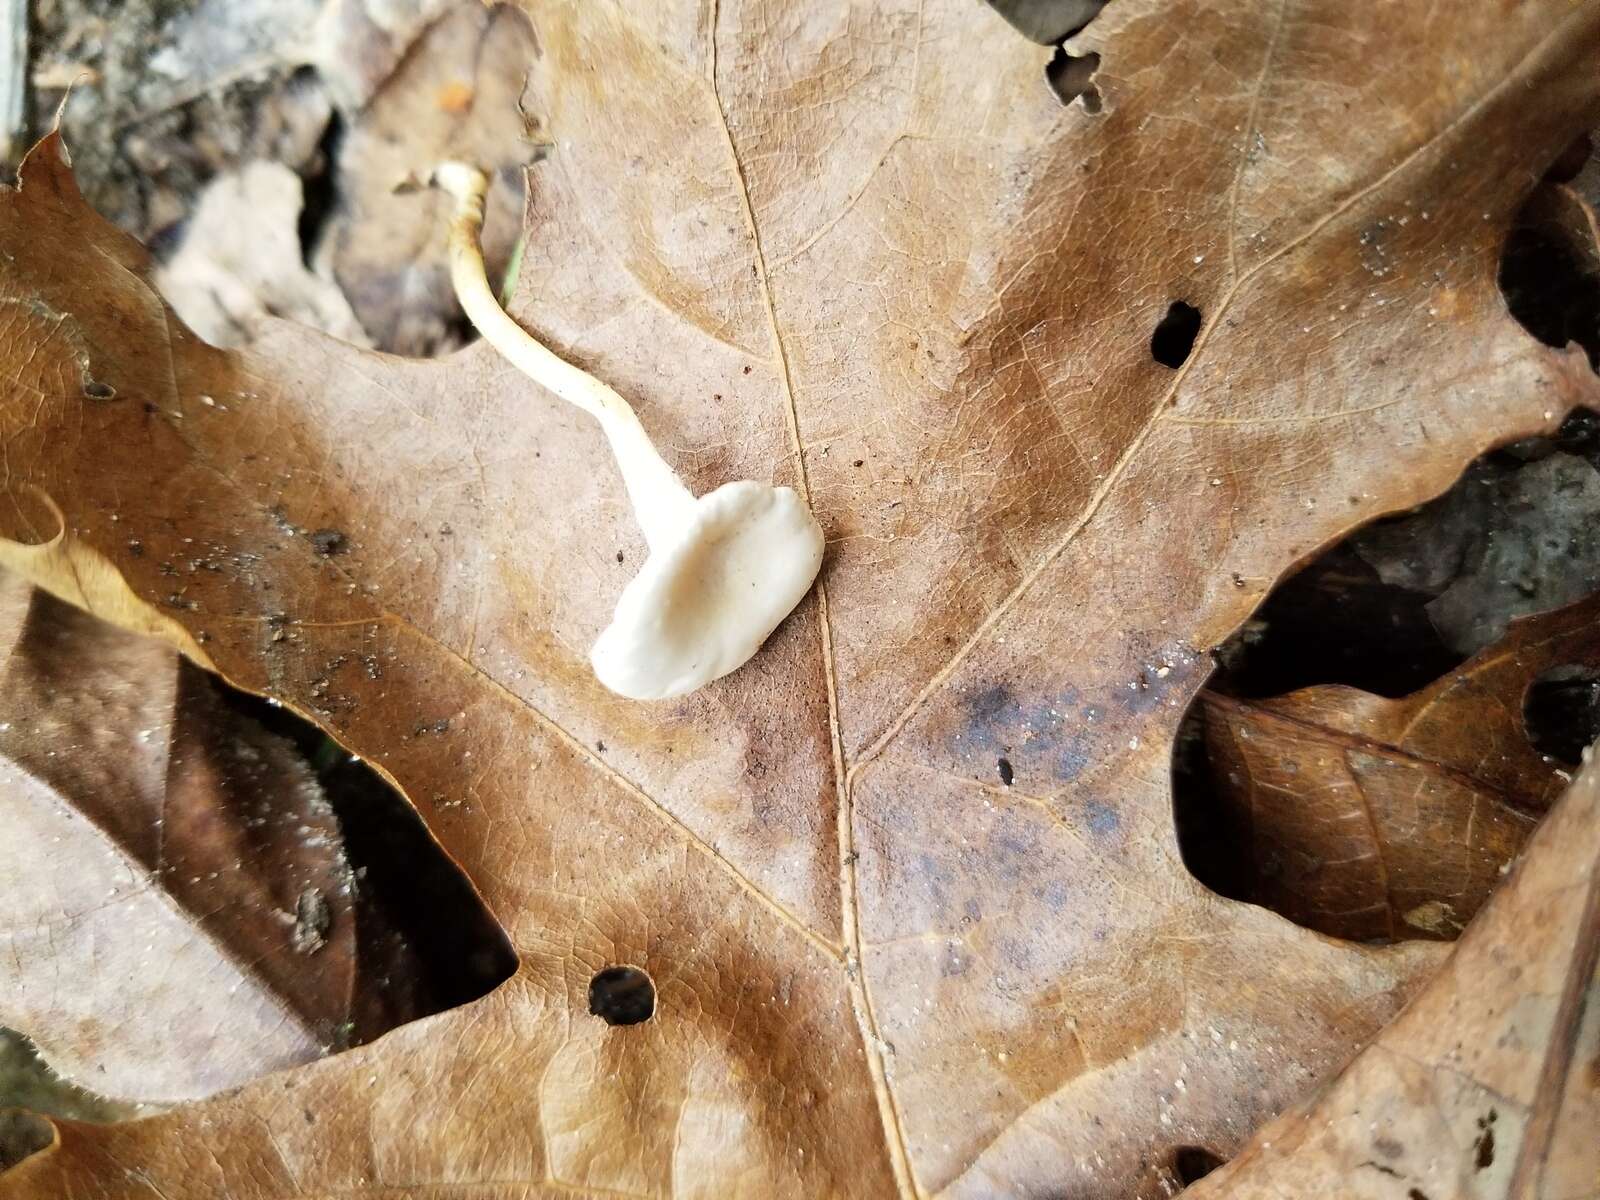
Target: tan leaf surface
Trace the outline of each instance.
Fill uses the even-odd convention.
[[[1528,854],[1428,986],[1321,1094],[1262,1129],[1238,1157],[1185,1194],[1234,1200],[1331,1195],[1366,1200],[1517,1197],[1521,1200],[1577,1200],[1600,1193],[1600,880],[1600,771],[1586,769],[1529,844]]]
[[[1313,687],[1268,700],[1245,700],[1205,691],[1206,735],[1223,819],[1248,848],[1250,898],[1326,934],[1356,939],[1455,935],[1477,911],[1542,814],[1571,776],[1529,743],[1523,704],[1529,687],[1542,672],[1565,664],[1600,669],[1600,597],[1591,599],[1513,624],[1504,639],[1412,696],[1393,700],[1344,686]]]
[[[531,5],[538,47],[528,98],[554,148],[531,178],[533,224],[514,309],[524,321],[621,389],[692,486],[771,476],[806,489],[831,539],[820,587],[748,667],[681,703],[630,705],[599,689],[584,656],[643,549],[597,430],[477,345],[441,364],[389,360],[283,325],[237,355],[209,350],[169,319],[143,280],[144,255],[84,209],[52,140],[0,204],[8,384],[0,416],[8,487],[38,486],[146,599],[172,593],[160,570],[190,540],[230,566],[187,581],[175,615],[229,678],[310,712],[398,781],[501,919],[522,959],[517,976],[480,1002],[406,1026],[369,1045],[151,1120],[97,1130],[64,1123],[59,1144],[5,1176],[4,1196],[639,1195],[1164,1195],[1176,1146],[1233,1152],[1253,1126],[1329,1075],[1415,992],[1441,954],[1428,943],[1378,949],[1334,941],[1205,891],[1184,871],[1171,824],[1170,740],[1214,646],[1289,566],[1362,521],[1437,493],[1490,442],[1547,428],[1595,386],[1583,357],[1539,346],[1508,317],[1494,283],[1502,233],[1529,186],[1592,115],[1600,3],[1393,7],[1382,22],[1335,0],[1191,5],[1117,0],[1074,45],[1099,54],[1100,114],[1060,106],[1040,77],[1049,53],[970,0],[795,5],[770,1]],[[590,976],[615,963],[647,969],[658,991],[651,1021],[615,1028],[587,1014]],[[1177,298],[1199,308],[1205,325],[1180,371],[1151,361],[1151,331]],[[79,352],[122,399],[89,404],[79,388]],[[320,555],[303,530],[341,530],[348,552]],[[31,536],[6,500],[0,533]],[[346,664],[376,655],[380,680]]]

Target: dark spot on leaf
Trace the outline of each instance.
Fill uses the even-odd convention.
[[[1084,805],[1084,813],[1090,831],[1098,837],[1104,837],[1116,833],[1120,827],[1120,820],[1115,809],[1105,803],[1091,800]]]
[[[347,548],[347,539],[343,532],[332,528],[323,528],[312,533],[309,538],[317,552],[325,556],[331,556],[344,552]]]
[[[613,1026],[637,1024],[647,1020],[654,1014],[656,997],[654,984],[646,972],[634,966],[607,967],[593,976],[588,989],[588,1011]]]
[[[82,392],[84,396],[90,399],[105,401],[114,399],[117,394],[116,389],[110,384],[90,379],[85,379],[82,386]]]
[[[332,921],[332,910],[326,898],[317,888],[306,888],[300,895],[297,902],[295,920],[291,935],[291,944],[295,952],[306,955],[314,954],[325,946]]]
[[[1011,762],[1006,757],[1000,757],[997,761],[997,769],[998,775],[1003,785],[1009,787],[1013,784],[1014,772]]]
[[[1495,1156],[1495,1138],[1492,1126],[1497,1117],[1497,1112],[1491,1109],[1487,1117],[1479,1119],[1478,1123],[1481,1131],[1475,1142],[1475,1156],[1474,1161],[1475,1169],[1481,1172],[1493,1164]]]

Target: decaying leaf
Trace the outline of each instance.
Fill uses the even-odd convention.
[[[229,566],[191,581],[174,616],[228,678],[306,711],[395,778],[507,928],[521,965],[493,994],[358,1048],[145,1121],[97,1129],[61,1122],[59,1143],[5,1175],[4,1195],[102,1197],[139,1185],[176,1197],[439,1194],[1163,1195],[1175,1147],[1233,1153],[1253,1127],[1329,1076],[1423,984],[1442,948],[1341,943],[1204,890],[1184,869],[1173,833],[1167,755],[1214,646],[1292,564],[1366,520],[1435,495],[1488,444],[1549,429],[1597,387],[1584,355],[1540,345],[1507,313],[1495,282],[1502,237],[1529,187],[1594,114],[1600,3],[1393,7],[1382,21],[1337,0],[1193,6],[1117,0],[1068,49],[1098,56],[1099,111],[1060,104],[1041,76],[1050,55],[971,0],[538,4],[528,106],[549,133],[513,309],[535,331],[622,390],[692,488],[773,476],[806,491],[832,543],[819,588],[746,668],[677,703],[636,706],[601,690],[584,656],[642,549],[597,429],[478,346],[431,364],[379,357],[282,324],[242,353],[213,351],[167,318],[139,250],[86,210],[53,137],[0,202],[0,301],[8,311],[0,534],[26,539],[15,489],[39,487],[139,598],[171,594],[160,568],[192,545]],[[604,992],[618,981],[654,1000],[621,1025]],[[93,402],[78,387],[82,354],[120,399]],[[337,530],[342,553],[324,555],[304,531]]]
[[[4,1022],[28,1031],[48,1049],[54,1069],[118,1098],[166,1102],[192,1098],[309,1058],[417,1015],[415,1009],[386,1010],[384,994],[365,977],[389,965],[360,962],[356,893],[337,821],[313,775],[291,746],[222,704],[210,679],[162,643],[122,631],[0,572],[0,789],[6,800],[7,835],[0,847],[9,921],[0,970]],[[306,897],[323,914],[314,946],[300,938]],[[301,956],[318,952],[314,968]]]
[[[1600,596],[1568,607],[1514,623],[1505,639],[1412,696],[1394,701],[1344,686],[1313,687],[1268,700],[1244,700],[1209,690],[1201,694],[1220,810],[1246,860],[1237,869],[1251,884],[1245,895],[1321,932],[1348,938],[1453,937],[1477,911],[1542,814],[1571,778],[1565,769],[1530,743],[1523,703],[1536,677],[1568,664],[1600,671]]]
[[[215,178],[203,192],[180,247],[155,275],[156,286],[186,326],[215,346],[237,346],[249,341],[264,318],[273,315],[315,328],[356,345],[371,344],[340,289],[330,281],[314,274],[302,263],[297,226],[304,202],[301,179],[281,164],[259,161]]]
[[[492,280],[501,279],[523,222],[522,169],[536,152],[519,103],[536,50],[528,19],[516,7],[473,3],[458,5],[420,34],[415,46],[354,119],[338,156],[343,196],[318,253],[379,345],[394,352],[417,355],[443,353],[463,342],[464,323],[451,290],[445,243],[439,232],[449,201],[435,193],[396,195],[396,184],[444,159],[474,160],[495,173],[487,203],[485,253]]]
[[[1241,1200],[1332,1195],[1358,1200],[1474,1198],[1478,1200],[1566,1200],[1594,1195],[1600,1181],[1600,1005],[1600,771],[1586,769],[1529,844],[1528,853],[1422,994],[1320,1094],[1263,1128],[1239,1156],[1185,1194]]]

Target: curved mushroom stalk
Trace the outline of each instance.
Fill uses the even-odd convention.
[[[463,309],[486,340],[539,384],[596,417],[609,441],[650,552],[642,569],[623,591],[611,622],[591,649],[591,664],[607,688],[635,700],[682,696],[742,666],[805,595],[821,567],[823,532],[806,503],[793,489],[750,481],[729,482],[697,500],[657,452],[629,404],[610,387],[556,356],[515,323],[501,308],[487,282],[479,241],[488,179],[482,170],[460,163],[444,163],[435,169],[431,181],[457,200],[449,231],[452,280]]]

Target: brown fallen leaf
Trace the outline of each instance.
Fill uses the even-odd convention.
[[[1244,882],[1238,894],[1324,933],[1347,938],[1454,937],[1477,911],[1542,814],[1571,778],[1566,770],[1531,744],[1523,711],[1529,687],[1544,672],[1566,665],[1600,669],[1600,600],[1600,594],[1568,607],[1514,622],[1505,638],[1415,694],[1396,701],[1344,686],[1311,687],[1272,699],[1246,700],[1208,690],[1201,694],[1219,812],[1240,857],[1229,873]]]
[[[361,905],[337,820],[312,772],[293,746],[226,705],[211,678],[161,642],[124,632],[0,571],[0,797],[8,821],[0,874],[7,882],[8,931],[0,964],[0,1022],[26,1030],[49,1049],[53,1068],[109,1096],[160,1103],[197,1097],[371,1036],[422,1013],[406,989],[378,987],[379,974],[415,972],[412,956],[392,954],[393,941],[361,925],[383,919]]]
[[[271,315],[292,320],[360,346],[371,344],[340,289],[329,280],[316,276],[302,262],[296,224],[304,206],[301,180],[285,166],[260,160],[214,179],[202,193],[178,250],[159,270],[154,280],[162,295],[189,328],[215,346],[240,346],[251,339],[262,321]]]
[[[526,16],[511,5],[458,4],[418,35],[416,44],[352,121],[338,155],[341,201],[317,252],[379,347],[411,356],[443,353],[464,342],[464,323],[451,289],[445,243],[439,233],[449,202],[439,194],[395,194],[396,184],[444,159],[470,159],[495,172],[487,204],[485,259],[496,284],[503,277],[523,221],[524,201],[521,171],[536,153],[519,104],[536,45]]]
[[[330,84],[341,107],[352,110],[362,109],[413,49],[417,38],[447,11],[480,0],[324,0],[304,48],[306,58]],[[211,0],[225,5],[233,0]]]
[[[1336,1195],[1354,1200],[1449,1200],[1458,1196],[1487,1200],[1575,1200],[1600,1194],[1600,916],[1600,772],[1590,765],[1552,812],[1504,888],[1495,894],[1430,984],[1326,1089],[1260,1130],[1240,1155],[1185,1194],[1200,1200]]]
[[[145,1121],[97,1129],[61,1122],[59,1142],[6,1174],[0,1196],[101,1197],[139,1186],[175,1197],[643,1195],[1165,1195],[1178,1153],[1232,1154],[1253,1127],[1328,1077],[1418,990],[1444,952],[1430,942],[1373,948],[1326,938],[1197,885],[1173,837],[1168,759],[1174,731],[1218,643],[1289,567],[1362,522],[1434,495],[1490,443],[1553,428],[1597,387],[1584,357],[1538,344],[1507,313],[1495,282],[1502,235],[1528,188],[1592,116],[1600,3],[1395,7],[1382,24],[1336,0],[1195,7],[1117,0],[1070,47],[1098,57],[1099,112],[1062,107],[1041,77],[1050,54],[968,0],[861,5],[540,4],[529,100],[554,148],[532,177],[534,223],[512,307],[526,324],[622,390],[691,487],[769,476],[805,489],[832,540],[819,589],[746,668],[679,703],[632,705],[599,689],[585,655],[643,550],[598,430],[479,346],[439,363],[377,357],[280,324],[244,353],[212,351],[170,320],[143,280],[146,256],[84,208],[53,138],[0,203],[0,297],[8,307],[0,533],[41,541],[16,504],[24,482],[55,498],[79,556],[100,555],[148,603],[173,593],[160,568],[192,543],[230,565],[193,581],[170,616],[230,679],[307,712],[395,778],[507,928],[521,966],[497,992],[342,1054]],[[653,1002],[647,1021],[618,1026],[592,1014],[618,979]],[[1192,346],[1179,328],[1151,343],[1176,300],[1196,310]],[[121,398],[83,397],[81,355]],[[345,552],[322,555],[303,531],[337,530]]]

